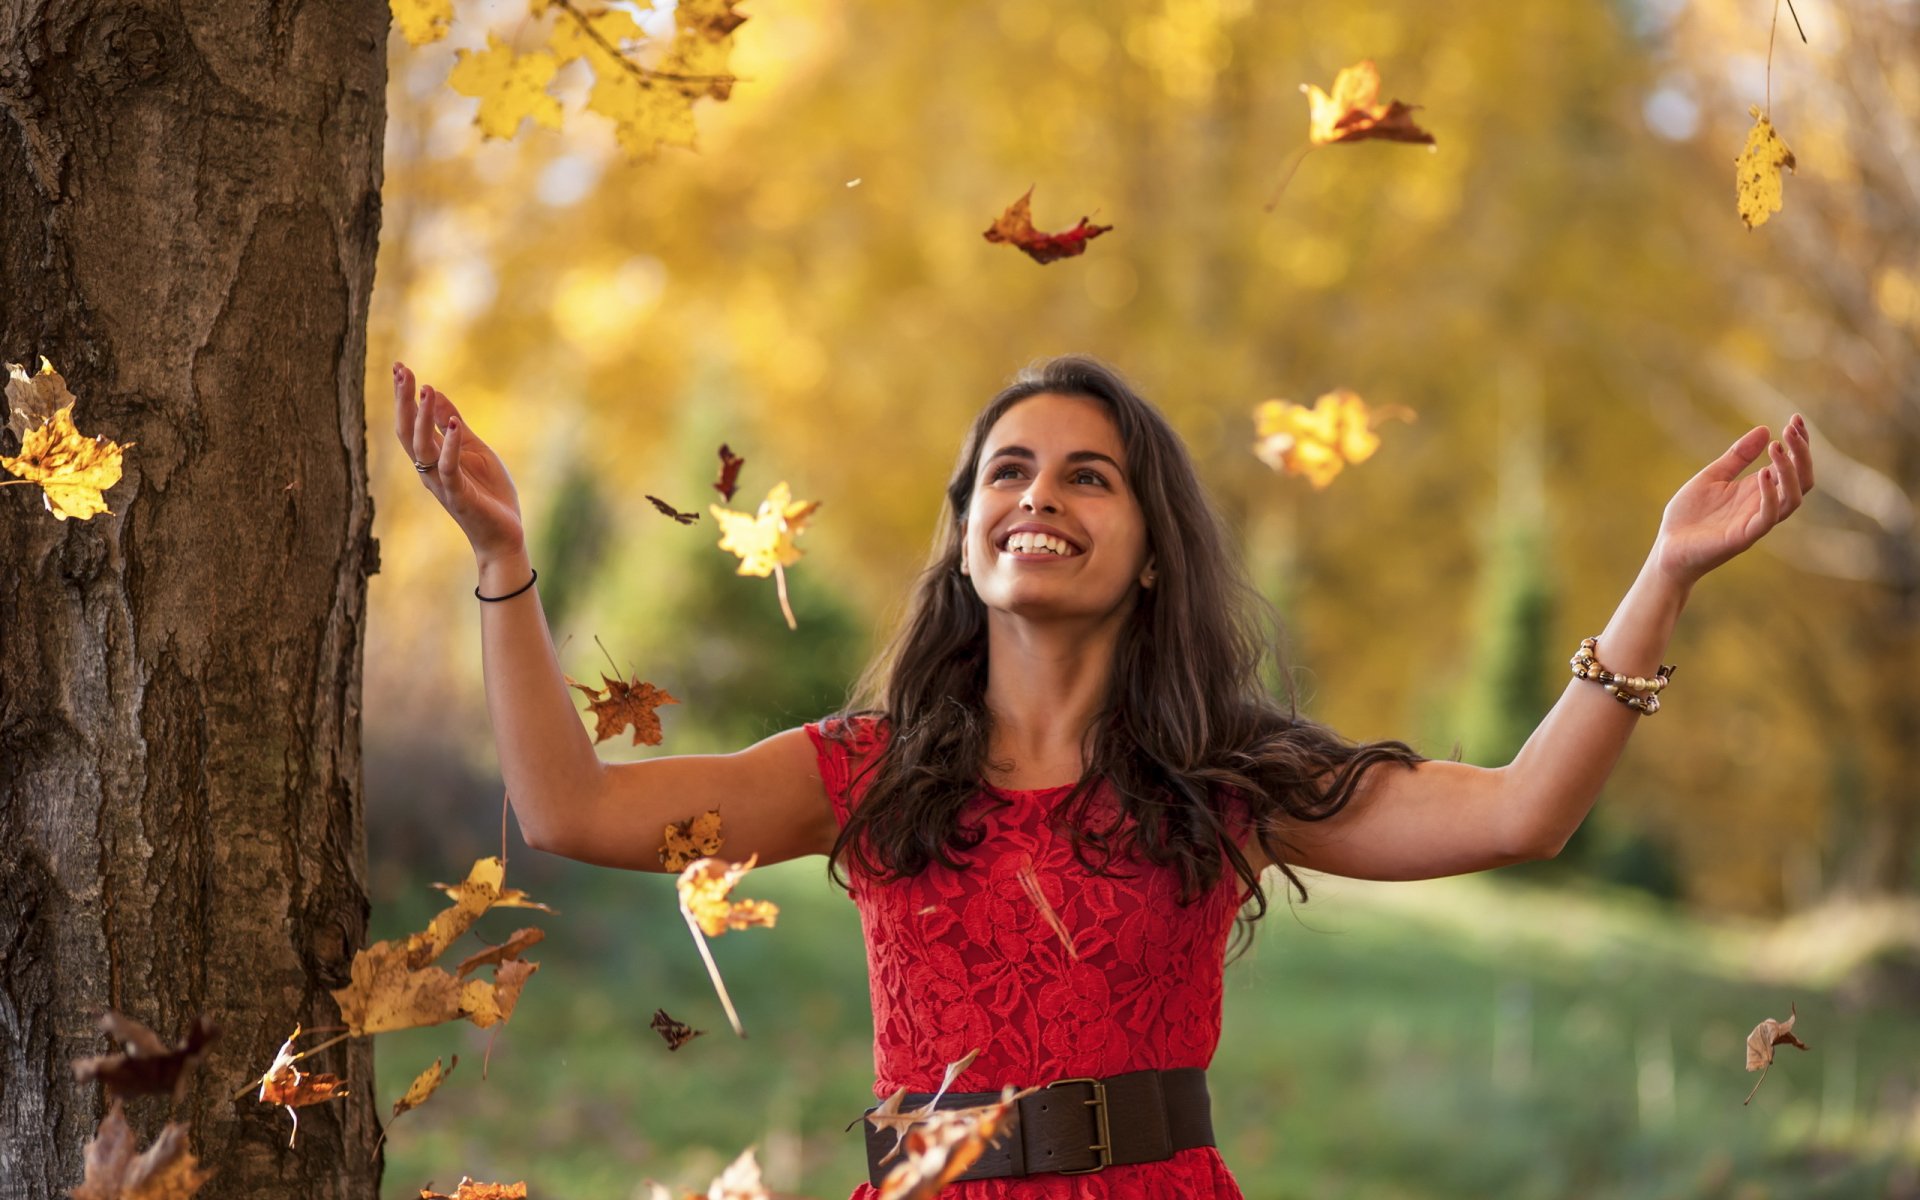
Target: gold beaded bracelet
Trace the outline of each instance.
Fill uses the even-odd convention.
[[[1605,669],[1596,659],[1597,637],[1582,638],[1579,648],[1570,660],[1571,671],[1574,677],[1599,683],[1618,700],[1645,715],[1651,715],[1660,709],[1659,693],[1668,683],[1675,669],[1674,665],[1660,665],[1653,677],[1624,676]]]

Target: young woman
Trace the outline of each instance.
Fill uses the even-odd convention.
[[[1806,429],[1796,413],[1779,442],[1756,426],[1684,485],[1667,505],[1650,556],[1589,655],[1626,681],[1574,678],[1511,764],[1497,769],[1424,758],[1400,741],[1353,744],[1275,701],[1261,686],[1262,612],[1176,433],[1116,372],[1087,357],[1064,357],[1028,369],[978,414],[959,455],[938,540],[895,641],[861,679],[859,708],[777,734],[737,753],[598,761],[563,679],[536,592],[514,488],[499,457],[467,428],[451,401],[394,364],[397,432],[427,487],[466,533],[478,560],[486,689],[503,778],[528,845],[595,864],[654,871],[665,824],[716,807],[725,821],[724,857],[769,863],[822,854],[860,907],[871,973],[878,1097],[908,1087],[907,1108],[938,1087],[947,1064],[981,1049],[946,1103],[978,1102],[1006,1085],[1043,1088],[1021,1101],[1016,1131],[949,1190],[957,1200],[1241,1195],[1213,1145],[1203,1073],[1219,1036],[1222,968],[1235,918],[1265,911],[1260,871],[1273,865],[1306,896],[1294,868],[1386,881],[1468,873],[1557,854],[1585,816],[1631,733],[1666,681],[1655,669],[1693,584],[1795,510],[1814,481]],[[1739,477],[1765,447],[1769,466]]]

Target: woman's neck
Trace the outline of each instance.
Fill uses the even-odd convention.
[[[1105,701],[1120,627],[1117,622],[1073,627],[1029,622],[991,612],[988,624],[989,660],[985,701],[994,725],[989,762],[984,768],[988,782],[1007,788],[1039,788],[1074,781],[1084,772],[1083,737]]]

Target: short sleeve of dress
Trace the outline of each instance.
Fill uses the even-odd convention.
[[[845,826],[856,798],[852,794],[858,781],[862,792],[866,780],[857,778],[881,747],[883,736],[879,719],[868,716],[841,717],[829,716],[818,722],[808,722],[802,725],[814,743],[821,778],[832,804],[838,826]]]

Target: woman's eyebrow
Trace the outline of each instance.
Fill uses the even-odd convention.
[[[1123,475],[1124,470],[1119,463],[1106,454],[1097,451],[1084,449],[1073,451],[1066,455],[1067,462],[1072,463],[1087,461],[1098,461],[1107,463]],[[1029,448],[1017,445],[1010,445],[1001,448],[986,457],[985,461],[990,462],[998,458],[1011,457],[1034,461],[1038,458]]]

